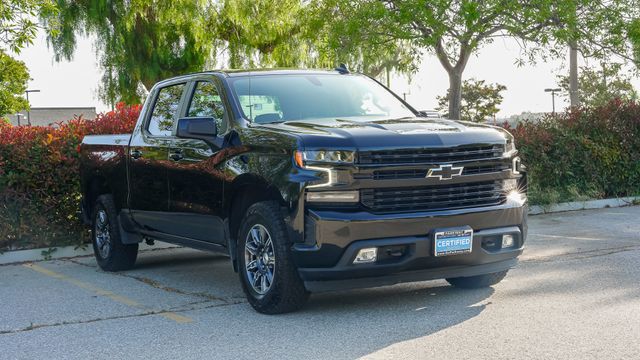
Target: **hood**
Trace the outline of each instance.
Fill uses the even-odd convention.
[[[273,130],[282,131],[300,136],[303,145],[305,149],[332,148],[348,150],[380,150],[390,148],[413,148],[446,147],[474,144],[504,144],[511,135],[504,129],[492,126],[468,122],[428,118],[404,118],[370,121],[366,122],[340,119],[324,119],[309,121],[293,121],[262,125]]]

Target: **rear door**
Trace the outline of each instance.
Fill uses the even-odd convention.
[[[174,234],[192,239],[226,246],[222,211],[223,189],[225,174],[219,167],[220,162],[224,160],[223,152],[228,126],[228,112],[216,78],[212,77],[193,80],[189,90],[189,94],[185,100],[185,116],[190,117],[210,117],[215,119],[218,136],[212,145],[200,140],[186,139],[177,139],[169,150],[169,159],[173,163],[168,172],[170,194],[169,207],[173,217],[176,221],[176,226],[172,228]]]
[[[173,165],[169,158],[169,149],[174,140],[173,129],[181,110],[181,101],[186,89],[186,82],[163,85],[152,92],[152,104],[146,113],[141,126],[137,128],[132,135],[129,151],[129,178],[130,194],[129,202],[134,220],[147,230],[165,233],[171,232],[171,224],[169,216],[169,199],[168,168]]]

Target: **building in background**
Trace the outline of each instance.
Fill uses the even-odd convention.
[[[95,119],[96,115],[96,107],[32,107],[29,112],[29,114],[24,110],[20,112],[20,117],[16,114],[9,114],[5,116],[13,126],[14,125],[27,125],[29,122],[28,118],[30,118],[30,124],[33,126],[48,126],[60,122],[64,122],[74,118],[76,116],[81,116],[86,119]]]

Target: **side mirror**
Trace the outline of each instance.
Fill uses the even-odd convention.
[[[178,121],[176,136],[180,138],[199,139],[209,143],[213,142],[217,134],[217,129],[215,119],[211,117],[190,117],[186,118],[180,118]]]

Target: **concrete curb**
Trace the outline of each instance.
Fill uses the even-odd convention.
[[[43,248],[24,250],[10,251],[0,254],[0,265],[3,265],[15,263],[30,262],[78,257],[87,256],[93,256],[93,250],[91,244],[86,244],[85,248],[76,248],[75,246],[53,247],[57,249],[46,256],[44,255],[51,249],[47,248]],[[174,248],[180,246],[156,241],[154,245],[150,246],[145,243],[140,243],[139,251],[145,251],[168,248]]]
[[[610,199],[592,200],[580,202],[572,202],[562,203],[545,206],[540,206],[536,205],[530,206],[529,215],[533,215],[571,211],[593,209],[612,208],[628,206],[632,205],[636,202],[640,202],[640,196],[632,196],[630,197],[626,197]]]

